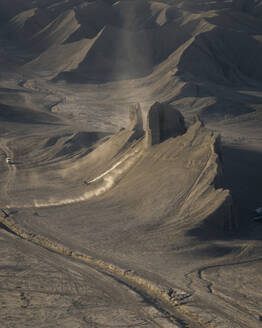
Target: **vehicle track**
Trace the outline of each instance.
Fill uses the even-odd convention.
[[[70,258],[70,259],[79,261],[86,264],[95,270],[103,274],[108,275],[112,278],[143,297],[145,301],[153,306],[159,311],[165,314],[169,317],[170,322],[172,322],[174,327],[180,328],[189,327],[196,328],[205,327],[197,321],[194,316],[190,317],[190,313],[188,311],[184,311],[182,306],[177,301],[173,301],[168,294],[165,287],[154,284],[154,283],[139,276],[133,270],[126,270],[115,265],[93,257],[85,253],[79,252],[57,243],[42,236],[26,231],[18,225],[9,217],[6,218],[0,217],[0,222],[5,229],[26,240],[34,244],[53,252]]]
[[[79,195],[74,197],[62,199],[61,200],[57,199],[52,200],[43,202],[36,200],[34,202],[34,208],[40,208],[54,206],[59,206],[76,203],[88,200],[96,196],[103,194],[112,188],[124,174],[127,171],[133,166],[142,155],[142,151],[134,151],[125,156],[108,170],[92,180],[87,182],[88,186],[95,182],[99,182],[99,184]],[[25,207],[32,207],[32,205],[28,206],[22,206]]]
[[[37,271],[32,273],[32,266],[24,270],[15,277],[21,286],[19,290],[21,294],[33,299],[39,294],[50,296],[50,295],[64,297],[69,297],[73,299],[80,299],[88,296],[88,301],[87,310],[92,312],[92,308],[96,308],[100,306],[104,308],[109,306],[112,307],[123,304],[123,308],[130,308],[130,311],[143,321],[141,325],[157,328],[175,327],[172,323],[168,321],[168,318],[156,310],[154,311],[151,305],[144,303],[142,298],[132,291],[131,293],[129,288],[108,275],[102,273],[88,265],[76,261],[39,247],[16,236],[12,235],[6,233],[8,238],[14,249],[21,253],[29,255],[30,258],[37,258]],[[25,284],[24,279],[32,278],[34,280],[34,274],[41,271],[47,267],[46,271],[49,275],[54,276],[49,270],[51,267],[54,274],[61,277],[57,282],[59,286],[55,287],[51,279],[51,287],[46,286],[44,291],[40,287],[35,289],[35,284]],[[10,293],[14,292],[15,282],[0,287],[2,292],[6,292]],[[10,274],[1,276],[2,283],[7,278],[10,282]],[[92,299],[92,291],[97,292],[97,300]],[[39,287],[42,283],[36,276],[36,282],[40,282]],[[63,282],[67,289],[63,290]],[[96,302],[99,300],[102,304]],[[2,231],[1,235],[6,232]],[[25,296],[23,296],[23,300],[25,300]]]
[[[230,321],[233,318],[227,313],[231,311],[243,316],[247,320],[254,320],[254,316],[260,321],[259,313],[251,313],[249,308],[239,304],[232,298],[225,295],[215,290],[214,283],[205,277],[204,276],[204,272],[211,269],[217,269],[225,267],[233,266],[237,266],[254,263],[261,262],[262,258],[256,258],[249,260],[244,260],[234,261],[231,255],[231,259],[225,260],[220,262],[220,263],[204,266],[185,275],[186,279],[190,280],[188,287],[192,292],[195,296],[200,295],[205,295],[206,300],[209,300],[209,308],[214,310],[215,313],[219,313]],[[239,324],[237,320],[234,324]],[[247,325],[246,321],[242,324]]]
[[[15,178],[16,174],[16,167],[14,163],[8,164],[7,162],[6,164],[8,169],[8,173],[6,179],[6,181],[5,185],[3,189],[5,193],[8,204],[9,203],[11,202],[11,187]],[[1,142],[0,146],[4,154],[5,158],[9,158],[13,159],[13,153],[8,146],[8,143],[11,141],[7,139],[2,139]]]

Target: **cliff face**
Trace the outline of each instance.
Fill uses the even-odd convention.
[[[157,102],[152,105],[149,111],[147,116],[146,129],[146,139],[145,141],[147,146],[152,146],[168,139],[169,138],[184,134],[186,131],[184,119],[181,113],[173,107],[173,106]]]
[[[198,121],[190,127],[185,135],[186,140],[191,143],[191,159],[192,163],[199,161],[199,150],[197,150],[195,144],[197,144],[199,148],[203,147],[207,147],[208,154],[205,160],[205,163],[194,181],[186,198],[179,212],[179,216],[187,223],[190,217],[191,223],[194,228],[186,232],[190,235],[198,236],[209,239],[219,231],[231,231],[236,229],[238,225],[236,206],[232,197],[230,190],[224,189],[224,183],[223,154],[220,136],[214,134],[203,126],[202,122]]]
[[[177,218],[183,218],[187,222],[189,216],[203,233],[216,230],[231,230],[237,228],[236,208],[229,190],[224,190],[223,155],[220,135],[215,135],[204,127],[204,124],[198,119],[187,131],[185,125],[183,115],[172,106],[156,102],[148,111],[146,126],[145,144],[147,148],[159,144],[158,152],[165,148],[169,142],[174,144],[173,152],[181,152],[180,158],[189,162],[189,170],[200,170],[197,177],[192,178],[191,187],[186,193],[187,195],[184,199]],[[163,156],[169,157],[168,153],[172,152],[172,149],[167,149]],[[191,174],[185,170],[184,175]],[[174,170],[176,170],[176,165],[174,162]]]
[[[141,109],[138,104],[131,106],[129,110],[130,122],[128,128],[121,131],[96,150],[93,155],[105,156],[105,149],[110,153],[117,144],[117,156],[118,163],[123,163],[122,171],[115,179],[115,188],[111,190],[116,198],[129,206],[138,202],[140,204],[135,215],[142,220],[161,220],[161,222],[170,221],[181,227],[181,234],[189,234],[195,230],[202,236],[210,235],[219,231],[236,229],[237,225],[235,206],[229,190],[224,190],[223,154],[220,136],[207,129],[199,119],[186,130],[183,114],[172,106],[157,102],[148,109],[146,120],[146,130],[144,135]],[[127,153],[132,162],[130,166],[126,160]],[[121,178],[124,171],[125,178]],[[137,205],[133,205],[135,209]]]
[[[177,302],[171,304],[180,305],[180,296],[176,294],[178,299],[171,299],[167,293],[162,293],[162,288],[156,288],[140,275],[130,273],[130,263],[132,269],[143,268],[146,275],[153,272],[164,280],[177,275],[177,263],[187,261],[180,275],[184,280],[185,273],[194,269],[202,257],[206,266],[208,255],[213,264],[215,256],[223,256],[224,252],[228,252],[228,247],[220,247],[219,243],[223,243],[226,231],[231,231],[237,227],[236,213],[230,191],[223,189],[223,155],[219,137],[207,128],[198,120],[186,130],[182,114],[172,106],[156,103],[148,110],[146,133],[145,137],[141,109],[137,103],[129,109],[129,125],[114,135],[105,139],[103,143],[97,143],[95,134],[91,150],[79,156],[78,146],[91,142],[89,134],[64,135],[61,140],[51,139],[40,148],[37,142],[38,155],[43,150],[42,159],[52,149],[53,153],[57,153],[59,149],[68,150],[69,155],[65,161],[36,164],[32,162],[30,167],[20,165],[18,175],[10,168],[7,186],[16,184],[12,191],[12,203],[9,208],[18,208],[20,211],[10,211],[11,221],[8,217],[0,219],[5,228],[38,245],[56,252],[92,265],[138,288],[140,292],[147,288],[151,299],[155,298]],[[19,147],[19,139],[14,143],[12,138],[12,143]],[[114,265],[122,262],[123,266]],[[52,185],[52,189],[45,188]]]
[[[115,203],[120,210],[111,215],[117,219],[135,217],[134,221],[129,223],[135,229],[148,224],[157,226],[171,222],[175,229],[168,232],[172,235],[175,231],[181,236],[185,236],[192,230],[197,229],[201,236],[225,230],[230,230],[236,227],[236,215],[231,195],[229,190],[224,190],[223,171],[223,156],[219,137],[205,127],[202,122],[198,120],[186,130],[184,119],[181,113],[172,106],[161,103],[155,103],[148,111],[146,121],[143,125],[142,113],[139,104],[132,105],[129,110],[130,123],[126,128],[98,143],[95,137],[87,152],[83,152],[81,157],[74,163],[74,151],[77,153],[81,144],[89,142],[90,135],[65,136],[58,142],[53,142],[42,148],[44,158],[46,152],[66,157],[68,161],[63,168],[59,166],[51,170],[47,177],[39,168],[32,169],[32,178],[28,178],[27,190],[22,190],[18,188],[13,191],[14,199],[18,199],[23,194],[27,195],[26,202],[32,202],[24,206],[50,207],[83,202],[92,200],[95,215],[107,216],[106,208],[115,209]],[[41,185],[52,184],[53,179],[57,179],[56,185],[52,190],[52,198],[46,193],[43,198],[34,196],[40,194]],[[64,186],[66,181],[76,186],[76,191],[67,193]],[[99,205],[99,197],[103,197],[103,202],[108,203],[105,209]],[[23,177],[22,172],[18,177],[17,187],[23,184],[19,182]],[[33,184],[35,175],[38,177],[38,184]],[[126,228],[116,226],[117,231]],[[146,125],[146,131],[142,128]]]

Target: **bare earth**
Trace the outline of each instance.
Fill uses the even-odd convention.
[[[21,1],[0,0],[1,31],[0,86],[0,216],[0,327],[30,327],[170,327],[251,328],[262,327],[262,263],[262,222],[254,221],[255,209],[262,206],[262,58],[262,9],[261,1],[201,1],[127,1]],[[179,110],[184,115],[185,123],[175,110]]]

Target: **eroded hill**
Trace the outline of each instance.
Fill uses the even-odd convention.
[[[63,325],[86,327],[86,324],[99,327],[141,325],[151,327],[259,327],[261,320],[261,227],[259,220],[253,221],[254,210],[261,206],[262,165],[261,92],[262,24],[259,1],[209,1],[205,0],[133,1],[86,1],[82,0],[66,1],[2,1],[0,5],[1,28],[0,85],[0,137],[1,156],[0,167],[2,222],[0,230],[2,250],[0,271],[3,282],[0,295],[1,313],[5,320],[3,325],[21,327],[38,323],[40,327]],[[12,231],[28,241],[9,235]],[[92,284],[85,288],[87,279]]]

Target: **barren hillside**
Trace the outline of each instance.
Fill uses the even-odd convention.
[[[0,132],[0,179],[1,183],[0,250],[0,327],[7,327],[155,327],[252,328],[262,326],[261,290],[262,228],[261,223],[262,191],[262,2],[257,0],[161,0],[157,1],[141,0],[52,0],[0,0]]]

